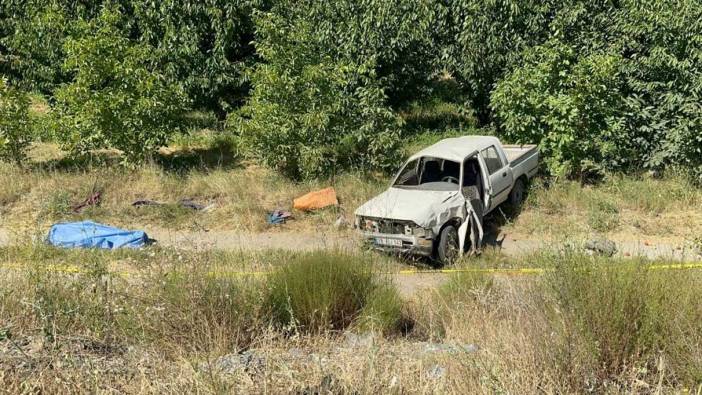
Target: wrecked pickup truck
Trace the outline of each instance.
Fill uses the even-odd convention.
[[[537,173],[539,153],[536,145],[502,145],[497,138],[488,136],[466,136],[442,140],[410,157],[394,179],[389,189],[359,207],[355,212],[355,226],[362,234],[365,240],[377,249],[432,257],[444,264],[449,264],[465,252],[479,252],[483,234],[482,221],[484,216],[504,202],[516,207],[523,201],[529,179]]]

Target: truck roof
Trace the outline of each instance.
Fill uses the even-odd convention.
[[[416,153],[409,158],[412,160],[421,157],[434,157],[458,162],[462,162],[466,156],[476,151],[480,151],[492,145],[499,146],[499,141],[496,137],[490,136],[461,136],[463,137],[450,138],[444,139]]]

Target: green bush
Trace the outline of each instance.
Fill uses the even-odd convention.
[[[74,76],[71,82],[55,91],[55,111],[57,134],[63,147],[74,155],[84,155],[97,148],[116,148],[124,153],[123,161],[128,163],[141,162],[166,142],[177,126],[177,118],[182,114],[186,101],[183,91],[177,85],[169,84],[163,75],[155,68],[151,58],[153,49],[147,45],[131,41],[119,27],[124,22],[121,13],[115,8],[105,7],[97,18],[89,21],[80,21],[77,28],[80,33],[65,44],[66,60],[64,66]]]
[[[333,49],[320,45],[314,34],[318,27],[303,18],[270,13],[260,15],[257,19],[258,36],[257,49],[264,62],[256,66],[251,75],[253,90],[248,102],[230,122],[234,128],[239,129],[248,147],[260,160],[294,178],[309,178],[332,175],[344,169],[388,169],[397,163],[400,119],[385,104],[386,96],[375,75],[373,60],[355,59],[333,54]]]
[[[441,66],[448,68],[460,83],[469,97],[472,107],[485,125],[491,119],[490,103],[490,93],[507,72],[518,66],[522,51],[544,41],[548,35],[550,18],[562,2],[525,0],[501,0],[488,2],[477,0],[460,0],[448,2],[446,17],[442,19],[440,38],[443,49]]]
[[[29,115],[29,100],[27,95],[20,91],[8,85],[7,79],[0,79],[0,160],[11,160],[20,165],[25,158],[25,151],[31,141],[31,123]]]
[[[581,175],[613,170],[676,167],[682,168],[702,179],[702,110],[698,100],[702,87],[700,53],[702,45],[698,32],[702,29],[702,5],[697,1],[626,1],[609,6],[566,3],[555,15],[551,24],[551,34],[547,41],[522,50],[519,61],[497,84],[491,95],[491,106],[503,134],[507,139],[519,142],[540,142],[550,172],[560,175]]]
[[[343,254],[333,254],[319,252],[301,255],[270,277],[268,285],[269,289],[265,304],[271,313],[274,323],[287,330],[320,333],[329,330],[342,330],[350,325],[363,314],[365,323],[375,327],[389,327],[399,315],[399,299],[394,288],[389,288],[376,280],[369,265],[363,259]]]
[[[534,47],[525,52],[525,65],[506,76],[493,92],[491,104],[500,123],[503,135],[509,140],[522,143],[539,142],[547,166],[552,174],[569,176],[592,172],[601,172],[606,166],[607,160],[619,158],[624,161],[627,156],[618,143],[621,127],[619,119],[623,103],[619,88],[618,70],[621,60],[616,54],[600,53],[581,58],[575,49],[556,41],[542,46]]]

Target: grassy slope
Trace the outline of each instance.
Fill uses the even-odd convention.
[[[574,254],[544,254],[537,260],[557,270],[547,275],[519,278],[470,274],[455,275],[444,288],[428,291],[399,308],[393,295],[371,296],[362,270],[360,283],[346,281],[358,271],[311,270],[309,266],[362,265],[371,257],[337,255],[268,253],[257,256],[260,261],[293,262],[270,284],[266,278],[218,278],[207,275],[210,269],[227,263],[232,266],[253,256],[180,255],[174,251],[161,250],[117,253],[60,251],[47,248],[20,247],[0,250],[0,262],[23,260],[29,267],[6,272],[0,279],[0,383],[11,392],[21,388],[51,392],[82,392],[115,390],[121,392],[295,392],[332,380],[333,392],[383,393],[390,392],[468,393],[603,392],[678,391],[700,385],[702,316],[697,296],[701,290],[698,272],[641,271],[637,262],[592,258]],[[277,325],[270,307],[287,307],[290,299],[293,316],[316,313],[331,303],[356,318],[347,324],[356,334],[364,332],[364,305],[385,324],[401,317],[403,324],[395,330],[379,330],[370,342],[347,341],[348,337],[332,330],[308,334],[298,325]],[[246,350],[255,357],[248,367],[221,371],[220,356]],[[54,260],[79,264],[90,271],[68,276],[45,272],[41,263]],[[143,276],[127,278],[109,276],[110,262],[120,261]],[[457,348],[436,352],[441,345],[478,345],[478,352]],[[361,296],[368,298],[361,307],[346,300]]]
[[[296,213],[296,219],[281,227],[269,228],[265,222],[266,213],[277,208],[290,209],[294,198],[309,191],[331,185],[336,188],[343,212],[350,221],[356,207],[385,188],[388,182],[387,176],[379,175],[345,174],[333,180],[295,183],[267,169],[241,163],[209,169],[206,164],[200,164],[187,171],[169,171],[160,161],[135,170],[106,165],[98,165],[77,169],[63,169],[45,159],[52,154],[43,151],[44,158],[31,169],[23,170],[7,164],[0,164],[0,213],[3,227],[42,233],[53,221],[89,218],[121,226],[189,230],[211,229],[216,230],[311,232],[330,229],[339,213],[335,208],[312,213]],[[520,215],[506,224],[499,212],[492,226],[499,226],[513,237],[559,240],[566,235],[571,238],[588,237],[594,234],[603,234],[616,239],[682,241],[702,232],[702,190],[693,187],[681,178],[670,177],[660,180],[643,177],[637,178],[615,175],[594,186],[583,186],[573,181],[561,181],[547,187],[539,180],[533,184],[529,199]],[[71,213],[70,206],[85,199],[94,189],[103,193],[101,207],[87,209],[81,214]],[[182,198],[192,198],[204,204],[215,203],[214,211],[203,213],[181,208],[176,204]],[[151,199],[167,203],[160,207],[133,208],[130,203],[138,199]],[[171,149],[171,157],[194,151],[198,147]],[[45,145],[39,145],[36,150],[52,151]]]

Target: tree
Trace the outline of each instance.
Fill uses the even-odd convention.
[[[399,120],[385,103],[386,96],[376,77],[374,57],[352,57],[334,47],[327,46],[317,35],[320,26],[306,18],[284,16],[278,13],[261,13],[257,20],[257,50],[263,61],[256,66],[251,75],[253,90],[248,103],[231,118],[231,124],[239,130],[255,155],[265,163],[282,171],[293,178],[307,178],[331,175],[342,169],[386,169],[396,163],[399,138]]]
[[[490,94],[495,84],[508,72],[519,64],[521,51],[544,42],[548,37],[550,21],[559,2],[535,0],[459,0],[450,2],[447,16],[444,20],[446,34],[443,38],[446,66],[461,84],[471,100],[471,104],[483,124],[489,123],[491,116],[489,105]]]
[[[97,18],[87,21],[80,21],[77,26],[78,36],[66,42],[64,49],[66,55],[65,70],[73,75],[72,81],[58,89],[55,94],[56,103],[53,113],[56,120],[57,134],[63,147],[75,155],[87,154],[92,149],[111,147],[124,151],[124,161],[132,163],[141,161],[167,142],[168,137],[176,130],[178,117],[184,109],[186,102],[185,94],[180,87],[169,82],[155,66],[152,57],[153,49],[147,45],[130,40],[120,28],[120,24],[123,20],[120,11],[114,7],[105,7]]]
[[[25,158],[25,151],[31,140],[31,124],[29,116],[29,100],[26,94],[10,86],[4,77],[0,81],[0,159],[5,160],[11,160],[20,165]]]
[[[512,141],[523,143],[538,142],[548,167],[552,174],[569,176],[600,171],[622,165],[618,160],[628,160],[627,142],[622,138],[621,121],[624,103],[619,87],[620,80],[618,74],[621,58],[615,54],[596,53],[580,58],[574,48],[554,40],[544,45],[531,48],[524,52],[525,64],[508,75],[498,84],[491,97],[492,107],[501,126],[502,135]]]
[[[253,10],[269,8],[268,1],[261,0],[131,0],[130,11],[133,15],[134,38],[154,48],[154,57],[161,72],[171,83],[178,84],[185,90],[195,106],[213,110],[222,117],[240,105],[248,94],[249,86],[243,71],[255,63],[254,26],[251,19]]]

